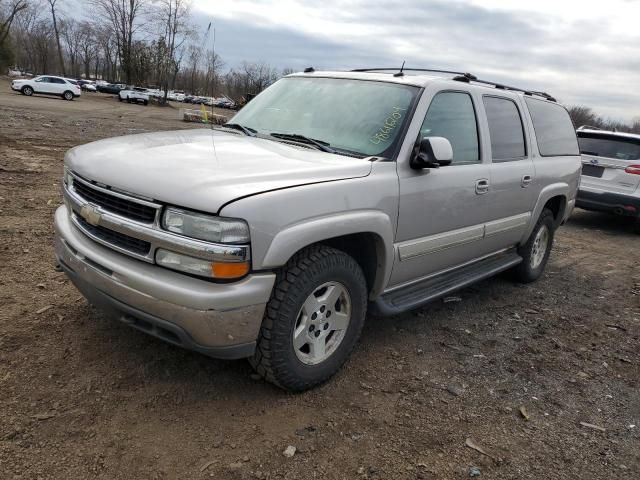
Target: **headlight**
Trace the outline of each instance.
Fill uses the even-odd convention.
[[[215,243],[234,244],[248,243],[250,238],[248,224],[242,220],[230,218],[217,217],[179,209],[170,207],[165,210],[162,223],[163,229],[189,237],[211,242]]]

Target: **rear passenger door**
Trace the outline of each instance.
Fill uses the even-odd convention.
[[[54,77],[50,77],[51,85],[51,91],[50,93],[56,94],[60,94],[64,93],[64,91],[69,90],[70,90],[70,88],[63,79]]]
[[[535,181],[535,169],[529,153],[530,149],[524,127],[522,106],[517,97],[513,98],[497,95],[483,95],[483,106],[489,131],[491,164],[490,169],[490,193],[488,197],[491,218],[485,225],[485,242],[493,249],[507,248],[518,243],[523,235],[530,220],[533,201],[533,190],[532,186]]]

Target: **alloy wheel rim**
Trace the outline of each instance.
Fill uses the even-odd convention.
[[[531,258],[530,263],[532,269],[538,268],[542,263],[545,257],[548,248],[549,240],[549,230],[544,224],[537,233],[533,243]]]
[[[293,347],[297,357],[301,362],[307,365],[316,365],[323,362],[332,355],[343,341],[350,322],[352,309],[351,299],[348,291],[345,286],[338,282],[331,281],[324,283],[312,291],[303,304],[299,311],[294,329],[292,333]]]

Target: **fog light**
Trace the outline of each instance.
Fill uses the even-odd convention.
[[[219,279],[232,279],[239,278],[247,274],[250,268],[249,262],[212,262],[207,260],[196,258],[186,255],[161,249],[158,249],[156,253],[156,263],[164,267],[203,277]]]

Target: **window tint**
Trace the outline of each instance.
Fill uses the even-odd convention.
[[[519,112],[515,103],[509,99],[487,96],[486,95],[483,99],[489,127],[492,151],[492,157],[493,161],[503,161],[514,160],[523,158],[526,154],[522,121]]]
[[[65,81],[59,78],[50,77],[50,83],[63,84],[65,84]]]
[[[539,153],[544,156],[578,155],[579,153],[574,127],[567,111],[561,106],[557,104],[531,98],[524,98],[532,118]]]
[[[440,92],[433,98],[420,131],[421,137],[434,136],[447,138],[451,143],[453,151],[453,165],[475,163],[479,163],[479,149],[476,117],[471,97],[467,93],[455,92]]]
[[[605,135],[607,134],[586,133],[578,132],[578,140],[581,153],[588,155],[603,157],[622,160],[640,160],[640,139],[625,139],[620,137]]]

